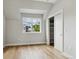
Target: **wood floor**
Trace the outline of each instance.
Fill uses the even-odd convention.
[[[62,56],[60,52],[55,49],[51,46],[43,45],[37,45],[33,46],[20,46],[12,47],[8,47],[4,48],[3,58],[6,59],[68,59],[66,57]]]

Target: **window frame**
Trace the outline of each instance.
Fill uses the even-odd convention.
[[[39,19],[40,19],[40,31],[39,32],[25,32],[25,30],[24,30],[24,25],[23,25],[23,16],[21,16],[21,20],[22,20],[22,27],[23,29],[22,29],[23,33],[41,33],[41,30],[43,30],[41,29],[42,27],[41,25],[43,24],[41,22],[42,20],[41,16]],[[33,18],[33,17],[26,17],[26,18]],[[34,17],[35,18],[35,17]],[[36,18],[37,18],[37,17]]]

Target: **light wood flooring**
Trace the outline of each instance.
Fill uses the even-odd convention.
[[[43,45],[35,45],[33,46],[18,46],[10,47],[6,47],[4,48],[3,59],[68,59],[60,54],[62,53],[58,51],[51,46]]]

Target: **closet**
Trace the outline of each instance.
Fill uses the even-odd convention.
[[[52,18],[49,18],[49,31],[50,41],[50,45],[53,45],[54,47],[54,17],[50,17]]]

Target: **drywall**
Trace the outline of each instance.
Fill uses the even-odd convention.
[[[8,20],[14,19],[15,20],[19,20],[20,18],[20,13],[19,15],[20,9],[32,9],[43,10],[47,10],[45,11],[49,10],[49,9],[51,5],[52,4],[47,3],[39,2],[28,0],[6,0],[2,1],[4,2],[4,9],[6,16]]]
[[[59,1],[53,6],[51,12],[50,10],[49,16],[53,15],[55,12],[61,9],[64,9],[64,52],[72,56],[74,58],[72,59],[76,59],[76,46],[75,48],[76,44],[76,20],[75,16],[77,15],[75,13],[76,9],[75,11],[76,7],[75,4],[76,6],[75,1],[76,0],[61,0]]]
[[[25,33],[23,32],[23,28],[22,19],[18,20],[7,20],[7,34],[8,32],[7,39],[8,39],[7,44],[17,44],[15,45],[21,44],[19,45],[24,44],[30,44],[41,43],[45,43],[44,32],[43,21],[44,23],[42,15],[36,15],[37,18],[37,16],[41,18],[41,33]],[[27,17],[29,15],[23,15],[25,14],[21,15]],[[33,14],[33,16],[31,15],[33,18],[34,16]]]
[[[43,24],[44,24],[43,16],[41,16],[42,20],[42,30],[41,33],[23,33],[22,22],[20,11],[20,9],[31,9],[42,10],[46,10],[46,11],[50,8],[51,4],[47,3],[37,2],[29,0],[4,0],[4,9],[6,17],[7,25],[7,40],[6,44],[9,45],[16,45],[20,44],[18,45],[26,44],[30,44],[41,43],[45,43],[46,40],[45,39],[44,28],[45,30],[44,26],[45,27]]]
[[[6,20],[4,14],[3,17],[3,47],[5,47],[7,41],[6,36]]]

